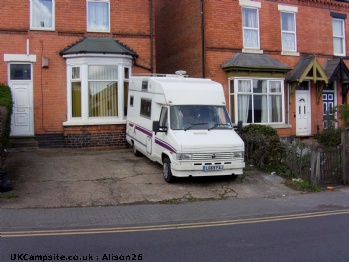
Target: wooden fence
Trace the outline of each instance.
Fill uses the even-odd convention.
[[[342,132],[341,145],[335,148],[317,148],[316,149],[314,145],[312,149],[311,162],[311,182],[318,184],[349,184],[349,165],[348,167],[349,157],[348,150],[349,148],[348,143],[349,127]]]
[[[341,136],[342,144],[342,159],[343,159],[342,163],[343,181],[344,184],[349,184],[349,163],[348,165],[349,159],[349,128],[346,128],[342,133],[342,138]]]

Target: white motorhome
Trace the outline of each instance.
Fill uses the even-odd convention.
[[[200,176],[214,176],[231,175],[235,177],[242,174],[245,166],[244,157],[244,143],[240,137],[234,130],[226,109],[224,93],[222,85],[209,79],[189,78],[179,75],[168,75],[163,77],[155,76],[144,77],[140,76],[130,78],[128,98],[126,137],[128,143],[132,145],[134,154],[138,156],[142,154],[163,165],[163,174],[165,181],[170,183],[177,177]]]

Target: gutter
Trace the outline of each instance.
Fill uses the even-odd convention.
[[[203,0],[201,0],[200,3],[201,21],[201,28],[202,46],[202,78],[205,78],[205,32],[204,19]]]
[[[153,7],[153,3],[152,5],[153,0],[151,0],[149,1],[150,15],[150,22],[149,20],[150,26],[150,54],[151,58],[150,63],[151,67],[150,68],[151,73],[153,73],[154,68],[153,53],[154,52],[153,49],[153,13],[152,11]]]

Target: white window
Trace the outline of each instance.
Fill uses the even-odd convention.
[[[258,9],[254,8],[243,7],[242,9],[243,27],[243,47],[247,49],[260,49],[259,30],[259,26]]]
[[[72,117],[81,117],[81,84],[80,71],[80,67],[75,66],[71,68],[71,91],[72,101],[71,105],[72,109]]]
[[[87,31],[100,32],[109,32],[110,30],[110,5],[109,0],[87,0]]]
[[[345,39],[344,20],[342,19],[332,18],[333,37],[334,55],[343,56],[345,56]]]
[[[31,29],[40,30],[54,30],[55,24],[55,0],[31,0],[30,3],[30,27]]]
[[[280,10],[280,16],[282,48],[282,55],[288,55],[299,56],[299,52],[297,52],[297,45],[296,22],[296,14],[298,11],[298,7],[296,6],[292,6],[279,4],[278,7],[279,12]]]
[[[283,79],[235,79],[230,81],[230,111],[232,116],[233,122],[237,123],[238,121],[242,121],[244,123],[261,123],[263,124],[284,123],[284,83]]]
[[[296,41],[296,24],[295,13],[283,12],[281,12],[281,20],[282,40],[282,50],[285,51],[297,52]]]
[[[132,59],[118,58],[102,58],[85,56],[87,57],[67,58],[67,67],[68,83],[67,87],[68,107],[68,118],[64,125],[77,125],[82,124],[87,125],[100,124],[123,123],[126,114],[128,78],[131,71]]]
[[[109,117],[118,115],[117,97],[118,89],[118,65],[88,65],[88,109],[89,117]]]

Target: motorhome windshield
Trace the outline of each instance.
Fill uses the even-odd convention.
[[[208,129],[206,130],[217,129],[231,129],[232,127],[230,120],[225,107],[223,106],[196,105],[178,105],[176,106],[170,106],[170,125],[171,129],[176,130],[188,130],[190,129],[197,130]]]

